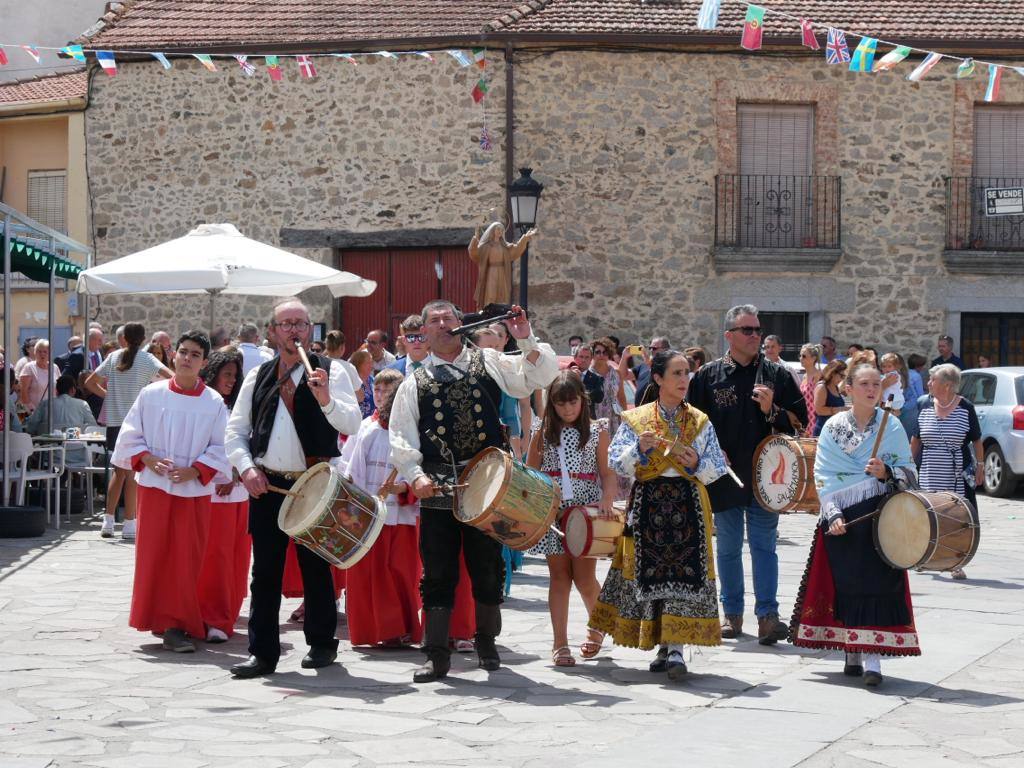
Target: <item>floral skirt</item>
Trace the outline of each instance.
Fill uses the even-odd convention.
[[[698,591],[681,591],[677,596],[666,599],[641,600],[635,574],[636,558],[633,535],[625,533],[620,537],[612,564],[589,622],[589,627],[610,635],[617,645],[647,650],[663,644],[686,644],[706,646],[720,645],[720,629],[714,577],[709,576]]]

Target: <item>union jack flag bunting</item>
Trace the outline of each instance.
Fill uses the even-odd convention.
[[[238,63],[245,76],[253,77],[256,72],[256,66],[248,61],[248,56],[244,55],[234,55]]]
[[[851,59],[844,32],[834,28],[829,28],[826,49],[826,59],[828,64],[850,63]]]
[[[318,75],[312,60],[309,56],[302,55],[296,57],[300,71],[305,78],[313,78]]]

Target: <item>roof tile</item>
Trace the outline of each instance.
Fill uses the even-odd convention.
[[[67,73],[49,74],[30,79],[0,84],[0,104],[35,102],[41,103],[79,98],[84,98],[88,91],[88,75],[85,68]]]

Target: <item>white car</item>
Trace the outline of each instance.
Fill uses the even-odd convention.
[[[982,431],[982,440],[985,447],[985,475],[984,490],[990,495],[1002,497],[1011,495],[1024,475],[1024,367],[996,367],[964,370],[961,376],[960,394],[972,402],[976,408]]]

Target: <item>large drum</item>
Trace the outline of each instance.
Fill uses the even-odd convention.
[[[473,458],[460,475],[459,483],[466,486],[461,495],[461,504],[456,505],[455,515],[457,519],[476,528],[514,550],[527,550],[538,542],[549,529],[559,508],[561,492],[557,484],[547,475],[525,466],[500,449],[491,447],[486,449]]]
[[[346,569],[356,564],[369,550],[380,534],[386,518],[386,508],[383,501],[367,493],[333,469],[328,463],[323,462],[313,466],[299,477],[280,508],[278,524],[282,531],[338,568]]]
[[[951,492],[904,491],[895,494],[885,501],[873,525],[875,546],[881,558],[894,568],[930,571],[947,571],[962,568],[971,561],[977,550],[980,538],[980,527],[976,511],[967,500]]]
[[[758,502],[764,509],[780,513],[803,512],[819,514],[819,500],[815,486],[813,470],[818,440],[811,438],[797,438],[786,435],[770,435],[761,441],[755,451],[753,467],[753,491]]]
[[[614,502],[612,515],[603,514],[598,507],[575,506],[568,509],[564,517],[565,549],[572,557],[609,558],[613,556],[619,538],[624,530],[626,515],[625,502]]]

